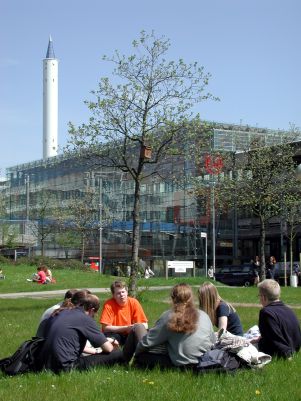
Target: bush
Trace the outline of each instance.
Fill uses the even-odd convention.
[[[9,265],[14,263],[14,260],[10,258],[6,257],[2,255],[0,255],[0,264],[5,264],[3,265],[7,264]]]
[[[80,270],[84,270],[87,268],[80,262],[82,261],[71,259],[56,259],[47,257],[37,256],[31,256],[29,257],[21,257],[16,260],[15,264],[20,265],[24,264],[37,267],[41,265],[45,265],[50,268],[49,269],[53,270],[58,269],[69,269]]]

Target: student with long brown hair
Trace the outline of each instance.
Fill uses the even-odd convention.
[[[134,329],[134,332],[140,341],[138,342],[135,353],[135,364],[139,366],[150,367],[157,365],[165,367],[172,367],[177,366],[182,367],[194,365],[198,362],[198,357],[211,348],[215,341],[215,336],[213,330],[212,324],[207,314],[197,309],[194,303],[192,288],[186,284],[179,284],[174,286],[171,292],[171,296],[172,304],[171,309],[163,313],[153,328],[148,331],[141,325],[137,325]],[[165,353],[158,351],[158,346],[165,346]],[[127,343],[124,348],[125,358],[129,359],[127,352]]]
[[[230,304],[225,301],[221,298],[215,285],[210,282],[204,282],[200,287],[198,291],[199,305],[201,310],[202,310],[208,314],[211,320],[212,324],[220,329],[228,330],[231,334],[243,336],[243,329],[241,324],[240,319],[234,307]]]

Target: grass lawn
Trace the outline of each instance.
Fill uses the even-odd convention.
[[[240,371],[233,375],[224,375],[208,374],[201,376],[196,376],[188,372],[170,371],[142,371],[130,367],[98,368],[85,373],[73,372],[57,376],[51,373],[30,374],[22,376],[10,377],[0,375],[0,400],[7,401],[47,401],[96,400],[107,401],[164,400],[249,401],[297,401],[301,400],[300,374],[301,370],[301,354],[299,353],[290,362],[275,359],[261,370],[255,371],[250,370]],[[59,297],[51,299],[0,299],[0,358],[10,355],[24,340],[33,337],[41,315],[46,308],[60,300]],[[4,268],[7,279],[0,282],[0,292],[11,292],[39,290],[62,289],[76,287],[80,288],[93,287],[108,287],[114,277],[105,277],[89,272],[56,270],[54,274],[58,282],[49,286],[34,285],[25,281],[32,272],[32,267],[11,266]],[[259,308],[256,288],[240,288],[222,287],[218,289],[222,297],[233,303],[251,304],[237,307],[245,330],[257,323]],[[151,326],[162,312],[169,308],[169,290],[151,291],[147,288],[138,294]],[[282,288],[282,299],[293,307],[300,321],[301,319],[301,288]],[[141,280],[138,285],[172,285],[177,281],[188,281],[192,284],[197,285],[204,280],[200,278],[178,279]],[[99,294],[102,301],[106,298],[107,294]]]

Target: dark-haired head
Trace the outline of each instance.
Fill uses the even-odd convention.
[[[87,295],[91,294],[91,292],[89,290],[85,289],[84,290],[80,290],[75,292],[71,298],[71,301],[73,305],[77,306],[81,304],[83,300],[87,297]]]
[[[69,299],[71,299],[73,295],[77,292],[78,292],[78,289],[70,289],[67,291],[66,292],[64,296],[64,300]]]

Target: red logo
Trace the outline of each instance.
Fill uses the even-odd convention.
[[[223,162],[222,157],[218,155],[216,156],[206,155],[205,158],[205,168],[207,172],[207,173],[215,175],[221,173],[223,166]]]

